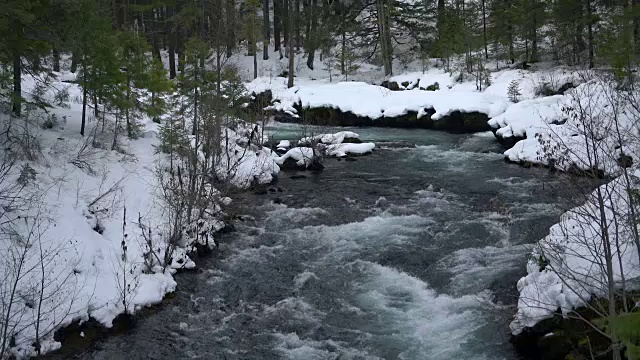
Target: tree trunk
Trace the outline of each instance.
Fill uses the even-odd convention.
[[[531,49],[531,55],[530,62],[538,62],[538,41],[537,37],[538,15],[538,6],[539,8],[538,0],[533,0],[532,24],[531,31],[531,38],[532,42]]]
[[[176,46],[178,65],[178,71],[181,73],[185,72],[184,71],[184,63],[185,59],[184,54],[184,44],[182,34],[183,31],[181,27],[178,27],[176,33]]]
[[[81,127],[80,132],[83,137],[85,132],[86,118],[87,95],[87,70],[85,62],[83,61],[83,88],[82,109]]]
[[[438,0],[437,5],[437,18],[436,22],[437,42],[438,45],[437,49],[437,53],[433,55],[437,57],[442,57],[442,46],[444,34],[445,10],[445,0]]]
[[[160,26],[158,26],[158,19],[159,14],[158,13],[159,9],[152,9],[151,12],[151,28],[153,43],[153,54],[158,60],[158,61],[162,62],[162,58],[160,55],[160,46],[161,48],[160,39]]]
[[[21,116],[22,99],[21,92],[21,73],[22,67],[21,60],[20,47],[20,43],[14,44],[13,55],[13,93],[12,110],[13,114],[17,117]]]
[[[390,25],[388,15],[388,7],[385,2],[385,0],[377,0],[376,4],[377,6],[378,29],[381,48],[381,52],[384,68],[385,76],[391,75],[392,73],[391,55],[392,49],[391,50]]]
[[[73,74],[74,73],[77,71],[77,57],[75,52],[72,52],[71,61],[71,66],[70,70]]]
[[[391,35],[391,25],[390,6],[388,2],[390,0],[383,0],[384,8],[385,22],[384,20],[385,32],[385,40],[387,44],[386,48],[387,50],[386,56],[387,56],[388,75],[392,75],[392,69],[393,49]]]
[[[306,47],[308,51],[307,61],[307,65],[309,69],[314,70],[314,64],[315,52],[318,45],[317,42],[317,16],[318,18],[317,0],[309,0],[308,5],[309,3],[310,21],[310,26],[307,38],[308,38]]]
[[[268,52],[268,46],[270,42],[270,31],[269,8],[269,0],[263,0],[263,30],[264,34],[263,43],[263,60],[268,60],[269,57]]]
[[[53,56],[53,71],[58,72],[60,71],[60,53],[58,49],[57,48],[53,48],[52,52]]]
[[[226,0],[225,4],[226,22],[226,47],[227,57],[231,57],[232,53],[235,48],[236,39],[235,28],[235,0]]]
[[[294,60],[295,56],[293,40],[294,35],[293,30],[293,22],[291,17],[288,17],[288,24],[289,34],[288,38],[289,40],[288,47],[289,57],[288,88],[294,87],[294,65],[295,67]],[[294,4],[294,0],[289,0],[288,2],[290,7]],[[289,12],[289,15],[293,13],[292,8]]]
[[[587,27],[588,33],[588,66],[590,69],[594,67],[594,41],[593,26],[593,22],[592,17],[593,19],[591,0],[586,0],[587,14],[588,20]]]
[[[281,8],[282,8],[281,4],[281,0],[273,0],[274,15],[273,20],[274,45],[274,51],[279,51],[281,47]]]
[[[345,17],[347,17],[343,14],[343,18],[341,36],[341,51],[340,64],[341,74],[345,75],[346,71],[346,32]]]
[[[282,21],[284,29],[284,44],[283,42],[284,47],[288,47],[291,33],[291,23],[289,7],[290,7],[289,2],[295,0],[282,0]]]
[[[295,30],[295,45],[297,50],[299,50],[302,42],[301,36],[300,17],[301,19],[300,12],[300,0],[293,0],[294,2],[295,9],[293,14],[294,18]]]
[[[253,62],[254,78],[255,80],[258,76],[257,65],[257,51],[254,51],[253,58]],[[257,47],[255,44],[254,47]]]
[[[633,18],[633,30],[635,45],[635,47],[636,55],[640,49],[640,14],[638,13],[640,10],[640,0],[632,0]]]
[[[94,118],[98,119],[99,113],[98,104],[99,104],[97,91],[94,90],[92,94],[94,111]]]
[[[131,98],[131,83],[130,74],[127,70],[127,85],[126,94],[127,106],[125,112],[126,121],[127,135],[130,139],[133,136],[131,123],[130,120],[130,115],[129,106]],[[97,108],[97,103],[96,105],[96,110]]]
[[[486,11],[486,1],[482,0],[482,7],[483,27],[483,35],[484,47],[485,59],[488,60],[489,58],[488,54],[487,33]]]
[[[576,31],[575,38],[576,46],[575,44],[576,50],[576,64],[582,63],[581,56],[586,46],[583,38],[584,26],[584,11],[582,2],[580,1],[577,5],[577,17],[578,19],[576,23],[575,31]]]
[[[170,34],[169,43],[168,53],[169,57],[169,78],[173,80],[176,76],[176,66],[175,61],[176,63],[175,50],[174,44],[175,40],[174,38],[173,34],[174,33]]]

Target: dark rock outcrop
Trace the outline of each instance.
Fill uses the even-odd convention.
[[[401,89],[397,82],[385,80],[379,85],[381,86],[388,89],[392,91],[398,91],[403,90],[405,89]]]
[[[408,128],[417,128],[442,130],[454,133],[472,133],[492,130],[488,123],[489,118],[485,113],[455,111],[435,121],[430,118],[436,111],[432,108],[424,108],[425,115],[418,119],[418,113],[414,111],[398,116],[383,116],[376,119],[360,116],[348,111],[327,107],[303,108],[300,103],[293,105],[299,117],[297,117],[282,111],[270,111],[276,121],[287,123],[300,123],[304,120],[306,124],[329,126],[366,126]],[[259,94],[253,94],[248,107],[252,109],[263,108],[272,103],[272,95],[269,90]],[[358,142],[354,138],[346,141]]]
[[[287,158],[283,163],[284,164],[279,165],[281,171],[297,171],[301,170],[316,171],[321,171],[324,169],[324,165],[322,163],[322,159],[319,157],[315,157],[317,158],[312,159],[310,166],[298,166],[297,161],[291,158]]]
[[[527,139],[526,138],[526,136],[519,136],[503,137],[496,132],[500,129],[496,128],[491,128],[491,130],[499,143],[506,149],[508,149],[512,148],[515,144],[521,140]]]
[[[558,313],[551,318],[543,320],[530,328],[525,328],[523,332],[514,336],[510,339],[521,359],[527,359],[564,360],[569,358],[574,359],[589,359],[591,353],[604,354],[597,359],[609,359],[611,355],[607,350],[611,342],[586,322],[575,317],[565,318]],[[576,311],[580,316],[589,321],[598,317],[593,311],[583,308]],[[589,341],[585,341],[588,337]]]
[[[488,124],[489,117],[485,114],[477,112],[467,113],[456,111],[435,121],[430,118],[436,111],[431,108],[425,109],[426,114],[420,118],[417,117],[417,112],[409,112],[403,115],[391,117],[383,116],[377,119],[359,116],[350,112],[344,112],[338,109],[326,107],[312,108],[303,108],[298,105],[295,107],[300,116],[296,117],[283,112],[275,112],[274,117],[276,121],[288,123],[299,123],[304,119],[305,123],[316,125],[343,126],[366,126],[431,129],[448,131],[454,133],[471,133],[491,130]]]
[[[567,82],[558,89],[556,93],[558,95],[563,95],[566,91],[570,89],[575,88],[575,85],[571,82]]]

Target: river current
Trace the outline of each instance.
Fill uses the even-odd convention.
[[[351,161],[326,159],[323,173],[300,172],[305,178],[291,178],[296,172],[283,172],[267,194],[248,194],[237,199],[232,210],[244,218],[235,224],[236,231],[222,235],[217,255],[196,260],[200,271],[178,274],[178,293],[153,313],[140,319],[132,330],[98,341],[74,358],[83,359],[508,359],[519,358],[509,341],[509,323],[517,300],[516,281],[523,275],[531,245],[546,234],[550,225],[556,222],[563,206],[557,192],[566,187],[563,178],[542,168],[526,169],[503,161],[500,147],[490,133],[458,135],[426,130],[362,128],[356,130],[363,140],[377,142],[376,152]],[[293,125],[274,125],[268,129],[275,139],[300,138],[300,129]]]

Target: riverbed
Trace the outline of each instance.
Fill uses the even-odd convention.
[[[519,359],[509,340],[509,325],[517,299],[516,281],[523,275],[531,244],[543,237],[565,207],[562,195],[569,195],[566,179],[541,167],[527,169],[503,162],[502,150],[491,133],[460,135],[420,129],[356,128],[362,139],[378,144],[375,153],[350,160],[325,159],[323,172],[284,172],[266,194],[247,194],[236,199],[232,211],[243,218],[235,224],[236,231],[221,236],[217,255],[196,260],[200,271],[178,274],[178,293],[152,314],[141,318],[131,331],[100,340],[74,358],[81,359],[491,359]],[[300,126],[277,124],[268,129],[275,140],[301,138]]]

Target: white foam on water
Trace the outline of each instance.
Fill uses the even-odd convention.
[[[487,131],[483,132],[480,132],[472,134],[473,137],[488,138],[495,139],[495,136],[492,131]]]
[[[426,162],[445,162],[450,166],[456,166],[464,168],[478,166],[486,166],[486,162],[489,161],[501,160],[505,157],[503,154],[491,152],[484,152],[466,151],[458,149],[442,149],[441,147],[433,145],[427,146],[418,146],[415,148],[414,155],[419,157]]]
[[[282,204],[274,204],[272,209],[266,212],[267,216],[266,223],[267,227],[280,226],[284,224],[289,224],[293,226],[317,219],[321,216],[329,214],[328,212],[321,208],[307,208],[309,207],[297,208],[289,207]]]
[[[260,264],[271,261],[278,256],[276,252],[284,250],[284,246],[280,244],[272,246],[261,245],[257,247],[251,247],[240,250],[226,259],[221,260],[229,266],[253,267],[259,269]]]
[[[396,216],[384,212],[377,216],[369,217],[360,222],[349,223],[335,226],[322,225],[318,226],[307,226],[301,229],[294,229],[287,232],[286,239],[292,243],[292,248],[302,248],[320,256],[318,260],[322,265],[335,264],[350,256],[357,255],[362,251],[377,253],[391,245],[401,245],[410,241],[418,235],[424,233],[428,225],[433,224],[433,220],[416,215]]]
[[[285,359],[302,360],[352,359],[369,359],[374,360],[382,358],[374,356],[368,352],[352,348],[341,342],[330,340],[319,341],[317,340],[300,338],[298,334],[292,333],[274,333],[276,340],[275,349],[279,351]]]
[[[265,307],[264,312],[266,316],[277,317],[282,317],[284,321],[288,321],[297,320],[306,323],[316,324],[321,322],[326,315],[325,313],[319,310],[299,297],[288,297],[271,306]]]
[[[296,290],[298,290],[302,289],[305,284],[310,280],[315,279],[315,280],[319,280],[315,273],[309,271],[305,271],[295,276],[293,280]]]
[[[450,282],[448,286],[450,293],[457,294],[465,294],[478,292],[489,287],[494,280],[501,274],[521,268],[530,251],[531,246],[523,245],[516,246],[498,247],[491,246],[480,248],[467,248],[458,250],[442,259],[435,264],[436,271],[440,271],[451,274]]]
[[[399,357],[403,359],[474,359],[476,355],[464,350],[464,343],[488,320],[484,318],[482,303],[487,295],[483,293],[455,297],[437,293],[421,280],[398,270],[373,263],[362,261],[361,265],[365,268],[366,278],[359,286],[360,294],[357,299],[358,305],[366,313],[375,315],[378,324],[373,324],[369,331],[401,343],[403,350]]]

